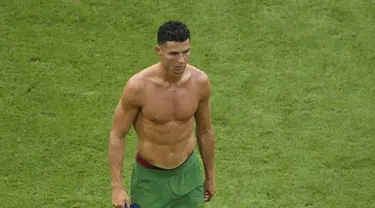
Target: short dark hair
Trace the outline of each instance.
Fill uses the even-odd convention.
[[[159,26],[157,37],[157,41],[159,45],[164,44],[168,41],[183,42],[190,38],[190,32],[187,26],[183,23],[179,21],[168,21]]]

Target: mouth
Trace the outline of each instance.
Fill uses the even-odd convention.
[[[180,65],[182,66],[177,66],[174,68],[179,69],[184,69],[185,67],[185,65]]]

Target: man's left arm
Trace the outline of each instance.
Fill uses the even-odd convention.
[[[211,89],[210,82],[206,75],[202,82],[201,95],[201,99],[197,110],[195,114],[196,128],[196,134],[199,151],[202,158],[205,172],[205,176],[206,180],[213,181],[215,180],[214,155],[214,144],[215,140],[214,135],[211,118],[211,110],[210,99]]]

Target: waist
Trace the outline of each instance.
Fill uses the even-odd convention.
[[[143,160],[149,163],[164,169],[170,169],[176,167],[189,157],[194,150],[195,146],[195,142],[194,138],[189,138],[182,140],[178,141],[171,141],[161,144],[152,140],[143,139],[139,138],[137,142],[138,151],[137,155],[141,156]]]
[[[136,166],[138,169],[140,168],[159,175],[173,175],[178,174],[182,172],[190,167],[198,161],[194,151],[192,151],[190,155],[179,165],[177,167],[171,168],[162,168],[151,164],[141,156],[139,152],[137,152],[136,157]]]
[[[186,159],[180,164],[176,167],[170,168],[159,167],[159,166],[151,164],[151,162],[150,162],[141,156],[140,152],[137,152],[136,155],[136,162],[142,166],[146,168],[152,169],[163,170],[173,170],[178,168],[185,164],[186,161],[191,157],[194,152],[193,150]]]

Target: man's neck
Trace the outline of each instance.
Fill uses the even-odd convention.
[[[185,73],[182,74],[178,76],[170,74],[170,73],[167,69],[166,70],[162,64],[159,64],[162,77],[165,82],[169,84],[177,84],[183,77]]]

